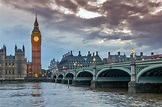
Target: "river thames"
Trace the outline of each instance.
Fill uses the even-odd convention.
[[[135,94],[128,94],[126,90],[120,90],[122,91],[116,90],[112,91],[112,88],[111,90],[105,89],[104,90],[98,89],[93,90],[87,87],[77,87],[69,86],[65,84],[58,84],[45,82],[43,83],[35,83],[5,84],[0,84],[0,107],[162,107],[162,94],[141,93]]]

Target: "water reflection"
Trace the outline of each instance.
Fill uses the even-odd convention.
[[[24,83],[22,84],[0,84],[0,107],[54,107],[105,107],[147,107],[145,106],[152,107],[162,107],[162,95],[160,94],[147,94],[143,93],[135,94],[129,94],[124,90],[118,90],[102,89],[98,89],[92,90],[87,87],[74,87],[70,86],[68,90],[68,86],[64,84],[57,84],[57,85],[53,83]]]
[[[40,85],[42,84],[38,83],[34,83],[33,82],[32,87],[31,93],[32,91],[31,96],[32,96],[30,100],[31,104],[34,106],[40,107],[44,105],[43,102],[44,104],[44,100],[42,94],[43,93],[42,90],[43,90]]]
[[[41,88],[39,83],[33,83],[32,88],[32,94],[30,94],[34,97],[40,97],[41,95]]]

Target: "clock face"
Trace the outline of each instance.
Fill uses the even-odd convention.
[[[36,35],[34,38],[34,42],[35,40],[37,42],[39,39]]]

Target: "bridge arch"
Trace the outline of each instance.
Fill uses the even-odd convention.
[[[74,73],[72,72],[67,72],[64,76],[64,83],[68,83],[68,80],[71,84],[74,77]]]
[[[96,76],[98,78],[100,74],[106,71],[115,70],[119,70],[124,72],[130,75],[131,75],[131,71],[129,69],[120,67],[115,67],[113,68],[105,68],[99,71]]]
[[[69,72],[65,74],[65,78],[68,77],[73,77],[75,75],[73,74],[75,73]]]
[[[93,74],[92,71],[88,70],[83,70],[78,72],[77,72],[76,76],[76,80],[78,84],[83,85],[90,85],[93,78]]]
[[[137,82],[141,83],[145,82],[143,83],[148,83],[146,82],[151,83],[162,83],[162,78],[161,80],[162,76],[162,64],[158,64],[160,65],[155,65],[149,66],[145,68],[140,71],[139,72],[137,76]]]
[[[56,79],[58,77],[55,75],[54,74],[53,79]]]
[[[64,77],[63,74],[59,74],[58,77],[59,78],[63,78]]]
[[[123,88],[128,88],[128,82],[129,82],[131,78],[130,74],[130,70],[126,68],[118,67],[114,67],[112,68],[105,68],[101,70],[97,73],[96,78],[97,82],[99,83],[101,87],[107,87],[111,88],[109,87],[116,88],[120,88],[118,87]]]
[[[77,72],[76,77],[89,77],[93,76],[93,74],[91,70],[85,70]]]

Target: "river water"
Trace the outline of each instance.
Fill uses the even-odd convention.
[[[144,94],[146,93],[140,94],[129,94],[124,90],[117,90],[99,89],[91,90],[90,88],[86,87],[77,87],[69,86],[65,84],[58,84],[45,82],[43,83],[31,83],[11,84],[0,84],[0,107],[162,107],[162,94]]]

